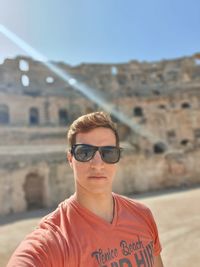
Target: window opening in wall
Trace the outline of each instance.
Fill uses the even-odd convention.
[[[159,142],[153,145],[155,146],[153,147],[155,155],[156,154],[161,154],[165,152],[166,150],[167,149],[165,144],[161,142]]]
[[[200,128],[198,128],[194,130],[194,136],[196,144],[198,144],[199,146],[200,142]]]
[[[29,85],[29,77],[26,75],[22,75],[21,78],[21,82],[24,87],[28,87]]]
[[[96,111],[99,109],[99,105],[95,103],[94,104],[94,108],[92,108]]]
[[[77,82],[77,80],[73,78],[70,78],[68,81],[69,85],[74,86]]]
[[[126,92],[126,96],[132,96],[133,94],[133,89],[129,86],[128,86],[125,91]]]
[[[122,74],[118,74],[117,77],[118,83],[121,85],[125,85],[127,80],[127,79],[126,75]]]
[[[110,116],[112,120],[114,123],[118,123],[119,121],[117,117],[112,114]]]
[[[194,131],[194,137],[196,138],[200,138],[200,128],[196,129]]]
[[[143,78],[141,81],[141,84],[145,85],[146,83],[147,85],[147,81]]]
[[[137,97],[141,94],[138,92],[133,92],[133,95]]]
[[[46,78],[46,83],[50,84],[54,83],[54,78],[50,76]]]
[[[140,107],[135,107],[133,110],[133,115],[137,117],[139,117],[143,116],[143,109]]]
[[[189,140],[188,139],[185,139],[181,140],[180,144],[184,146],[186,146],[189,142]]]
[[[166,106],[162,104],[157,107],[160,109],[166,109]]]
[[[59,124],[64,126],[68,123],[69,119],[68,117],[68,113],[66,109],[60,109],[59,112]]]
[[[187,109],[191,108],[191,107],[190,103],[186,102],[185,102],[181,104],[181,106],[183,109]]]
[[[179,71],[177,70],[170,70],[172,71],[168,71],[167,74],[168,77],[167,78],[172,81],[176,81],[178,77]]]
[[[7,125],[5,124],[9,124],[9,109],[7,105],[5,104],[0,104],[0,124]]]
[[[22,71],[29,71],[29,65],[28,61],[21,59],[19,62],[19,69]]]
[[[195,64],[198,65],[200,65],[200,58],[196,58],[195,60]]]
[[[164,79],[163,74],[159,73],[160,74],[157,74],[158,79],[162,82],[164,81]]]
[[[176,133],[175,130],[171,130],[167,131],[167,137],[170,138],[175,138],[176,137]]]
[[[160,91],[156,90],[154,90],[152,91],[154,95],[160,95]]]
[[[31,109],[30,107],[29,117],[29,121],[30,125],[34,125],[32,126],[37,125],[39,124],[39,112],[37,108],[33,107]]]
[[[114,77],[115,76],[118,74],[118,70],[117,67],[113,66],[111,68],[111,73]]]
[[[43,203],[44,182],[44,178],[35,173],[31,173],[26,176],[24,185],[23,186],[25,194],[25,198],[27,203],[27,207],[29,210],[34,209],[43,208],[44,204]]]

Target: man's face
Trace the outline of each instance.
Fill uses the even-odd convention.
[[[77,192],[82,192],[94,194],[97,193],[106,193],[112,191],[112,184],[114,176],[116,172],[117,164],[108,164],[104,162],[101,158],[98,150],[90,161],[86,162],[80,162],[75,159],[69,152],[68,159],[71,167],[72,167],[74,174],[76,188]],[[116,139],[115,135],[111,129],[102,127],[99,127],[85,133],[78,133],[76,136],[76,144],[86,144],[96,146],[116,146]]]

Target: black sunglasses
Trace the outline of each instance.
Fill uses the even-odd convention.
[[[94,146],[86,144],[74,144],[71,149],[71,153],[75,158],[78,161],[83,162],[87,162],[91,160],[94,156],[97,150],[100,154],[101,155],[101,159],[105,162],[109,164],[113,164],[118,162],[120,158],[121,153],[121,149],[120,147],[112,146],[103,146],[97,147],[99,146]]]

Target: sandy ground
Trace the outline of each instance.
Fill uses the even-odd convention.
[[[137,197],[142,202],[148,205],[151,209],[157,222],[160,234],[160,237],[163,249],[162,256],[165,267],[195,267],[200,266],[200,187],[194,189],[184,190],[176,192],[164,192],[151,195],[150,194]],[[28,233],[34,228],[42,216],[43,216],[50,211],[45,210],[38,211],[34,211],[16,215],[10,215],[0,219],[0,267],[5,267],[9,257],[17,245],[24,237]]]

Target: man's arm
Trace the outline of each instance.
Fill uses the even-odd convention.
[[[154,262],[154,267],[164,267],[163,264],[162,260],[160,255],[156,256],[155,255]]]
[[[56,227],[53,228],[47,225],[46,228],[40,228],[35,230],[30,234],[21,243],[15,251],[8,262],[7,267],[14,267],[18,266],[23,267],[31,267],[35,266],[40,267],[48,267],[53,266],[60,267],[65,265],[67,259],[69,254],[67,245],[65,240],[60,233],[56,229]]]

